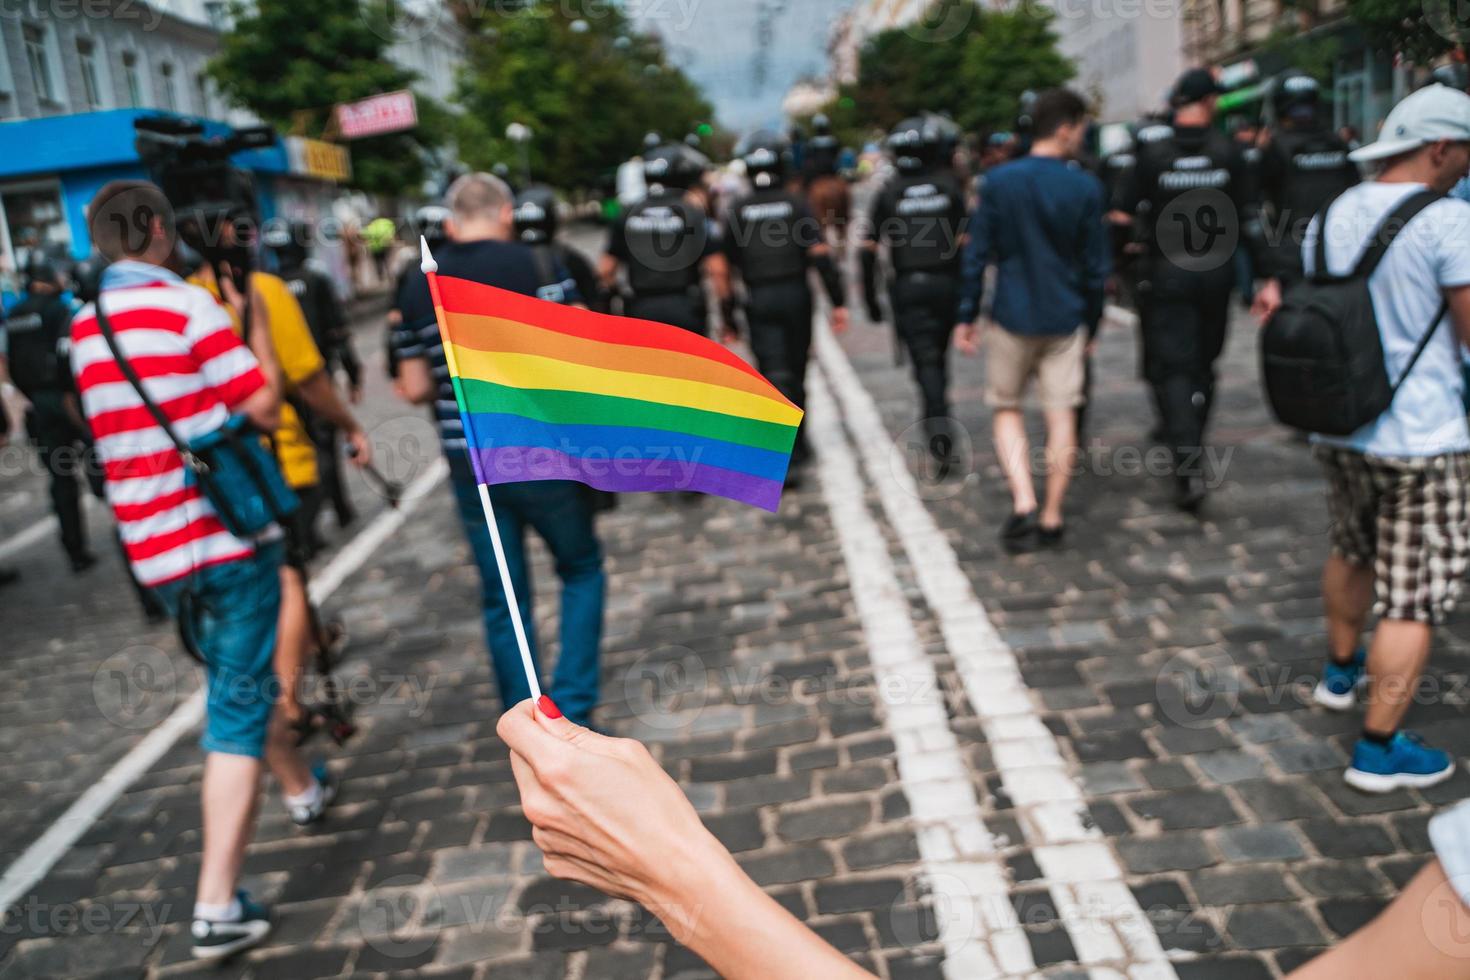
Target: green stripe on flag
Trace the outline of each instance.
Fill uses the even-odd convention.
[[[574,391],[516,388],[468,378],[455,378],[455,382],[469,413],[503,413],[519,415],[548,423],[629,426],[692,434],[788,454],[793,446],[794,426],[636,399]]]

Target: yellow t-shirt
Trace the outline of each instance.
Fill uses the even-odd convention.
[[[299,384],[325,368],[325,362],[313,338],[300,305],[283,279],[268,273],[256,272],[251,275],[255,293],[264,304],[273,343],[289,396]],[[316,450],[299,415],[289,402],[283,402],[281,409],[281,425],[275,434],[277,456],[287,483],[296,489],[313,486],[320,482]],[[196,276],[191,281],[208,289],[218,298],[219,293],[212,276]],[[240,325],[231,308],[237,331]]]

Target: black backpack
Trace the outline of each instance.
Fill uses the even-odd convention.
[[[1427,189],[1410,195],[1381,222],[1352,272],[1339,278],[1326,272],[1326,217],[1336,197],[1319,212],[1313,275],[1290,285],[1278,310],[1262,330],[1260,343],[1263,381],[1271,408],[1281,423],[1307,432],[1346,437],[1380,416],[1391,404],[1400,384],[1420,357],[1446,313],[1447,304],[1440,307],[1397,382],[1389,381],[1381,338],[1369,288],[1369,279],[1399,231],[1425,208],[1443,196]]]

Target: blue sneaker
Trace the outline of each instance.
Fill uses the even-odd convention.
[[[1405,787],[1422,788],[1435,785],[1449,778],[1455,770],[1454,760],[1444,751],[1429,747],[1414,733],[1399,730],[1386,746],[1360,738],[1354,748],[1351,766],[1347,769],[1344,778],[1348,785],[1365,792],[1382,793]]]
[[[207,960],[219,960],[259,944],[271,932],[272,924],[270,910],[253,902],[243,889],[236,892],[242,912],[240,919],[226,922],[195,918],[191,926],[191,935],[194,941],[191,951],[195,958]]]
[[[1365,681],[1366,650],[1359,647],[1347,665],[1340,665],[1329,659],[1319,682],[1314,691],[1314,700],[1321,705],[1335,711],[1348,711],[1355,705],[1357,688]]]

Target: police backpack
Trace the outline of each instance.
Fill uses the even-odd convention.
[[[1281,305],[1261,332],[1260,345],[1263,383],[1274,414],[1285,425],[1311,433],[1345,437],[1379,417],[1390,406],[1398,388],[1424,350],[1446,312],[1442,305],[1396,383],[1390,380],[1368,281],[1398,232],[1441,195],[1427,190],[1412,194],[1384,219],[1375,231],[1366,250],[1349,275],[1338,277],[1326,272],[1326,219],[1333,200],[1318,215],[1313,274],[1289,286]]]

